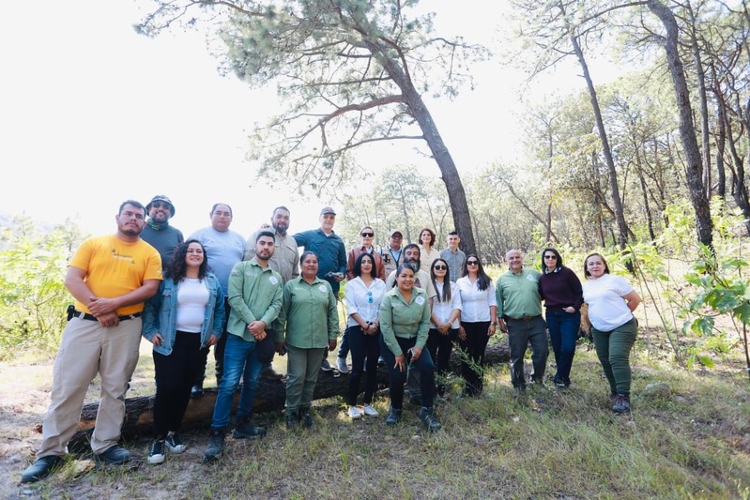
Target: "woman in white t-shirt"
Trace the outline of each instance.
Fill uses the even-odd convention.
[[[596,351],[610,385],[610,402],[613,403],[612,410],[616,413],[626,413],[630,411],[630,400],[631,370],[629,360],[630,352],[635,342],[638,324],[633,312],[641,302],[641,297],[623,277],[611,275],[605,259],[598,252],[587,256],[584,262],[584,274],[588,279],[583,285],[584,300],[588,305],[588,313]]]

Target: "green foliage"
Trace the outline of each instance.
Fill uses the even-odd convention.
[[[29,218],[18,218],[1,228],[0,255],[3,265],[0,269],[0,359],[10,358],[21,348],[30,347],[44,349],[57,346],[65,321],[65,307],[70,301],[70,296],[64,285],[65,267],[73,248],[81,238],[76,226],[69,221],[46,232],[40,231]]]

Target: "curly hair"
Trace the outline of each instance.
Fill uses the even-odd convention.
[[[198,278],[202,280],[204,279],[209,270],[205,253],[205,248],[199,240],[195,239],[189,239],[176,247],[171,258],[165,267],[164,274],[164,278],[171,278],[175,284],[184,279],[186,275],[187,266],[186,261],[187,250],[190,244],[195,243],[199,244],[204,254],[204,259],[199,268]]]

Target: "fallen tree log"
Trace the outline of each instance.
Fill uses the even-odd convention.
[[[153,420],[153,396],[145,396],[125,399],[126,415],[122,430],[122,436],[127,439],[152,432]],[[206,388],[203,396],[191,399],[184,417],[182,430],[205,428],[210,425],[217,392],[217,388]],[[261,379],[259,383],[254,404],[254,414],[282,410],[285,402],[285,386],[282,381]],[[68,448],[73,452],[86,452],[89,448],[88,444],[95,425],[98,403],[84,405],[82,412],[78,430],[71,440]],[[335,376],[330,372],[320,371],[314,394],[315,400],[341,396],[348,394],[349,380],[348,375]],[[488,366],[510,361],[507,341],[487,346],[485,361]],[[379,366],[377,380],[379,390],[387,387],[389,377],[387,367]],[[460,373],[460,353],[454,349],[451,358],[451,368],[454,373]],[[234,414],[239,398],[239,390],[235,397],[233,408]],[[37,431],[41,432],[41,424],[37,424]],[[363,390],[363,382],[359,389]]]

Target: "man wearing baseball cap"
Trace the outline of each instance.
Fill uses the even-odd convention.
[[[170,261],[175,248],[184,241],[182,232],[169,224],[169,219],[175,215],[175,209],[170,199],[164,195],[155,195],[145,208],[148,215],[146,225],[141,233],[141,238],[155,248],[160,253],[163,268],[166,268],[169,261]]]
[[[389,234],[389,243],[388,247],[380,249],[380,254],[383,260],[385,276],[386,276],[395,271],[398,266],[402,261],[402,249],[403,235],[400,230],[392,230]]]

